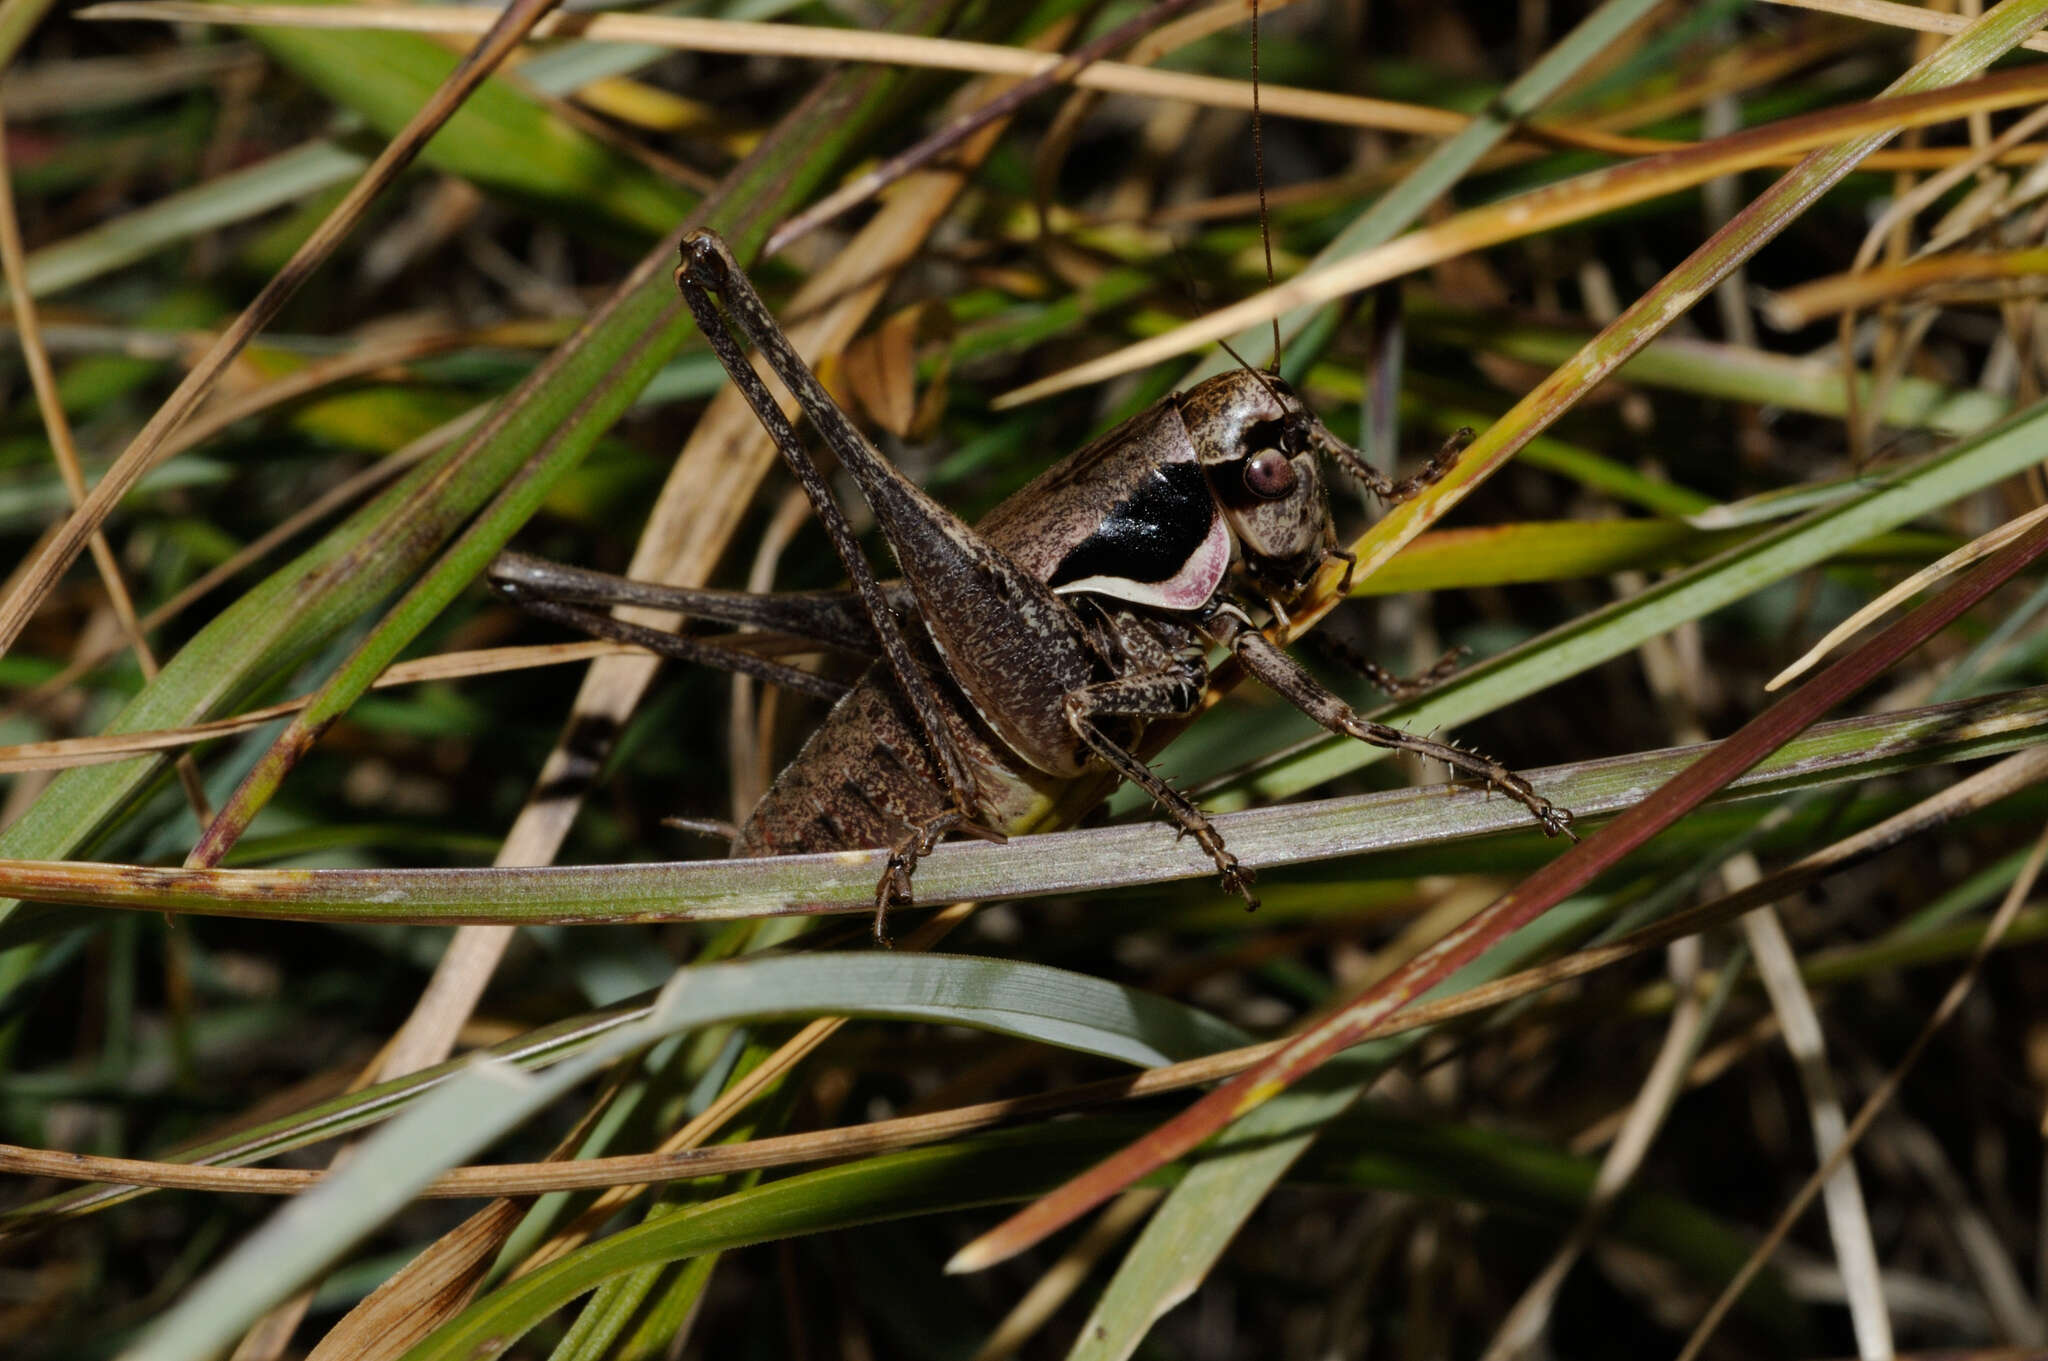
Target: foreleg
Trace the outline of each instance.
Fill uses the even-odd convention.
[[[1318,425],[1317,441],[1319,448],[1386,504],[1396,505],[1411,499],[1438,481],[1455,466],[1459,456],[1473,438],[1473,430],[1464,427],[1452,435],[1424,467],[1410,477],[1396,481],[1372,466],[1358,450],[1336,438]]]

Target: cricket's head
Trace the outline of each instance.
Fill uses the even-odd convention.
[[[1306,580],[1322,562],[1332,538],[1329,503],[1318,462],[1320,422],[1279,377],[1242,367],[1202,382],[1180,398],[1183,418],[1215,498],[1237,544],[1242,565],[1261,584],[1291,588]]]

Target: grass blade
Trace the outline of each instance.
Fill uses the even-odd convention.
[[[48,902],[155,912],[303,921],[521,925],[743,920],[762,916],[871,912],[879,858],[830,854],[600,866],[406,870],[181,870],[74,862],[0,861],[0,891]],[[2039,742],[2048,728],[2048,687],[1816,726],[1730,786],[1737,794],[1762,795],[1822,784],[1861,781],[1934,762],[1972,759]],[[1478,789],[1439,785],[1219,814],[1217,824],[1248,863],[1262,868],[1527,830],[1521,810]],[[1208,878],[1212,862],[1153,823],[1015,838],[1005,847],[973,842],[943,844],[919,864],[920,901],[930,904]],[[1536,786],[1589,818],[1626,811],[1716,746],[1636,753],[1532,774]]]

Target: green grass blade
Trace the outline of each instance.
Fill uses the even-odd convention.
[[[281,207],[360,175],[368,159],[327,141],[315,141],[214,179],[30,254],[26,262],[27,287],[38,297],[56,293],[142,259],[159,249]]]
[[[1381,570],[1356,584],[1354,594],[1363,597],[1603,576],[1620,571],[1663,570],[1699,562],[1755,536],[1750,529],[1703,530],[1680,520],[1623,520],[1530,522],[1436,531],[1419,537]],[[1953,536],[1925,535],[1887,535],[1851,547],[1829,560],[1927,563],[1958,546]]]
[[[663,237],[694,204],[695,196],[654,172],[647,164],[593,138],[504,79],[486,81],[422,152],[424,162],[486,189],[525,202],[573,229],[609,228],[621,242]],[[359,113],[373,128],[387,134],[402,126],[455,66],[458,53],[423,36],[377,31],[332,32],[285,28],[255,28],[251,35],[278,59],[341,106]]]

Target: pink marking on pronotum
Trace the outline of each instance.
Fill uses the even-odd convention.
[[[1228,570],[1231,557],[1231,536],[1222,516],[1215,515],[1204,540],[1172,578],[1157,582],[1141,582],[1115,576],[1093,575],[1055,587],[1055,594],[1098,594],[1171,611],[1194,611],[1212,601]]]

